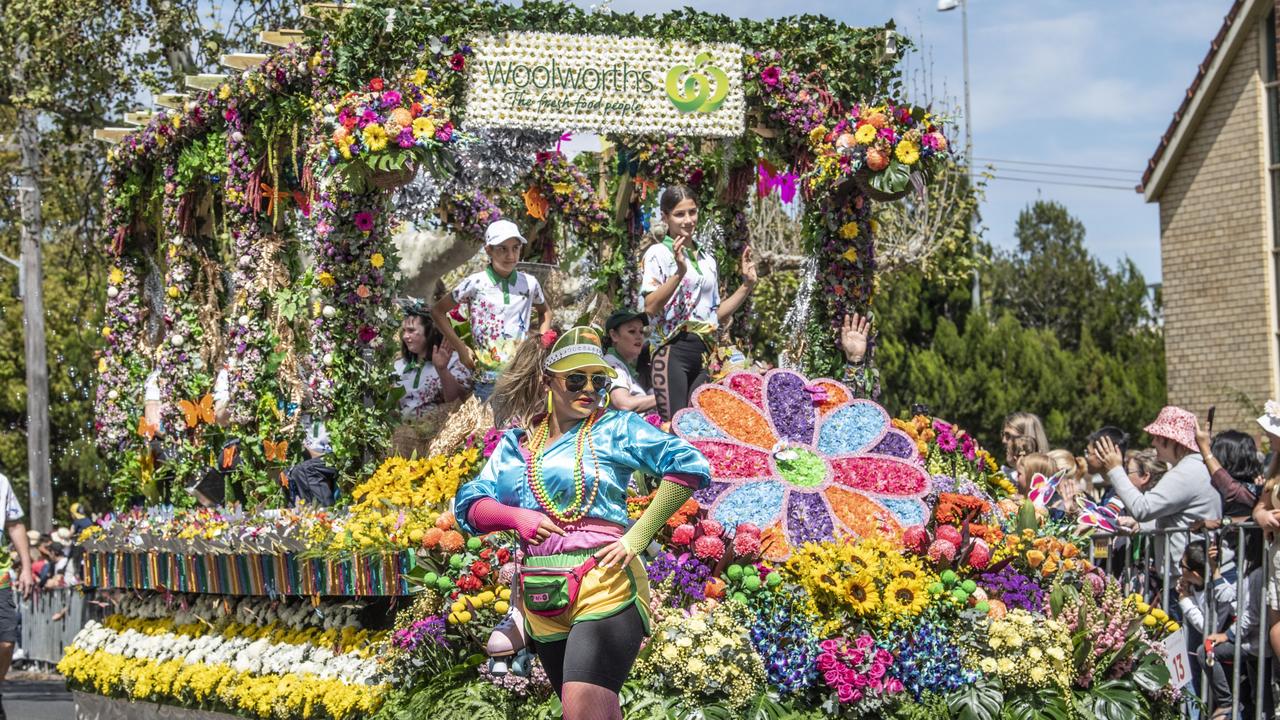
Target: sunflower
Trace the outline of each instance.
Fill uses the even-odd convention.
[[[903,577],[897,577],[886,586],[884,594],[884,601],[886,608],[891,614],[901,616],[914,616],[920,614],[928,603],[926,588],[920,580]]]
[[[881,562],[881,555],[875,548],[865,543],[861,543],[852,550],[850,557],[850,564],[856,570],[869,570],[873,572],[877,571]]]
[[[849,577],[845,584],[845,589],[849,606],[855,613],[866,615],[875,612],[880,602],[879,594],[871,578],[863,575],[854,575]]]

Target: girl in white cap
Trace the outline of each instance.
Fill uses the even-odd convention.
[[[508,363],[521,342],[531,335],[532,310],[537,310],[541,319],[540,334],[550,330],[552,317],[543,290],[534,276],[516,270],[523,245],[527,242],[515,224],[508,220],[498,220],[487,226],[485,248],[490,264],[482,271],[468,276],[450,293],[441,298],[430,311],[435,325],[458,354],[461,361],[473,374],[475,396],[486,401],[492,393],[498,374]],[[461,303],[468,306],[474,348],[466,345],[454,330],[447,315]]]

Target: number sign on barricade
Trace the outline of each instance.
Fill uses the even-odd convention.
[[[1191,678],[1190,661],[1187,645],[1186,629],[1180,629],[1165,638],[1163,642],[1166,652],[1166,663],[1169,670],[1173,687],[1180,688],[1188,684]]]

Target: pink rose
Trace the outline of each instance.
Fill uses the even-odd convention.
[[[819,648],[827,653],[833,653],[838,651],[840,647],[840,640],[836,638],[832,638],[823,641],[819,643]]]
[[[865,650],[871,647],[874,643],[873,639],[870,635],[864,634],[858,637],[855,641],[855,646],[859,649]]]
[[[833,655],[829,653],[823,653],[819,655],[817,664],[820,671],[825,673],[839,667],[839,663]]]
[[[835,687],[842,684],[842,674],[839,668],[834,668],[823,673],[824,681],[830,686]]]
[[[855,701],[855,693],[860,693],[853,686],[843,684],[838,686],[837,691],[838,700],[842,703],[849,703]]]
[[[865,661],[866,655],[863,650],[853,649],[849,655],[850,663],[855,666],[860,665]]]
[[[878,661],[873,663],[867,674],[871,678],[878,681],[881,678],[886,674],[886,666]]]
[[[869,678],[864,674],[856,674],[853,680],[853,685],[859,688],[864,688],[868,686],[869,682]]]
[[[901,681],[896,678],[890,677],[885,684],[885,688],[886,692],[894,694],[903,692],[905,688]]]
[[[887,665],[891,664],[893,660],[893,655],[883,648],[878,648],[875,654],[875,661]]]

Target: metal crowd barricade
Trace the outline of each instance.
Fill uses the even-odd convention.
[[[1256,658],[1248,658],[1256,667],[1251,718],[1262,720],[1273,685],[1267,662],[1270,655],[1267,589],[1271,573],[1269,558],[1272,543],[1279,539],[1264,539],[1260,526],[1252,522],[1203,527],[1199,525],[1139,531],[1131,534],[1095,534],[1093,560],[1108,574],[1125,582],[1127,592],[1135,591],[1182,621],[1176,591],[1183,559],[1171,557],[1169,539],[1177,535],[1186,536],[1188,544],[1194,540],[1206,540],[1206,551],[1211,543],[1218,545],[1218,568],[1235,569],[1235,619],[1242,618],[1247,610],[1244,603],[1252,604],[1258,617]],[[1230,717],[1244,720],[1241,693],[1246,664],[1242,662],[1243,637],[1238,636],[1233,644]],[[1219,626],[1218,605],[1214,592],[1214,570],[1207,551],[1202,576],[1205,580],[1204,635],[1214,634]],[[1200,716],[1206,720],[1213,714],[1211,667],[1206,661],[1212,654],[1190,646],[1189,653],[1199,656],[1199,687]],[[1255,571],[1261,574],[1255,596],[1246,598],[1247,577]],[[1245,549],[1251,540],[1261,550],[1251,559]],[[1155,538],[1162,538],[1160,558],[1155,557]],[[1152,579],[1158,582],[1158,590],[1152,592]],[[1189,706],[1183,713],[1190,717]],[[1235,547],[1224,555],[1223,550]]]
[[[71,644],[75,636],[88,620],[99,614],[83,592],[71,588],[57,588],[35,591],[29,597],[18,601],[21,626],[19,647],[23,649],[26,662],[54,665],[62,659],[64,649]]]

